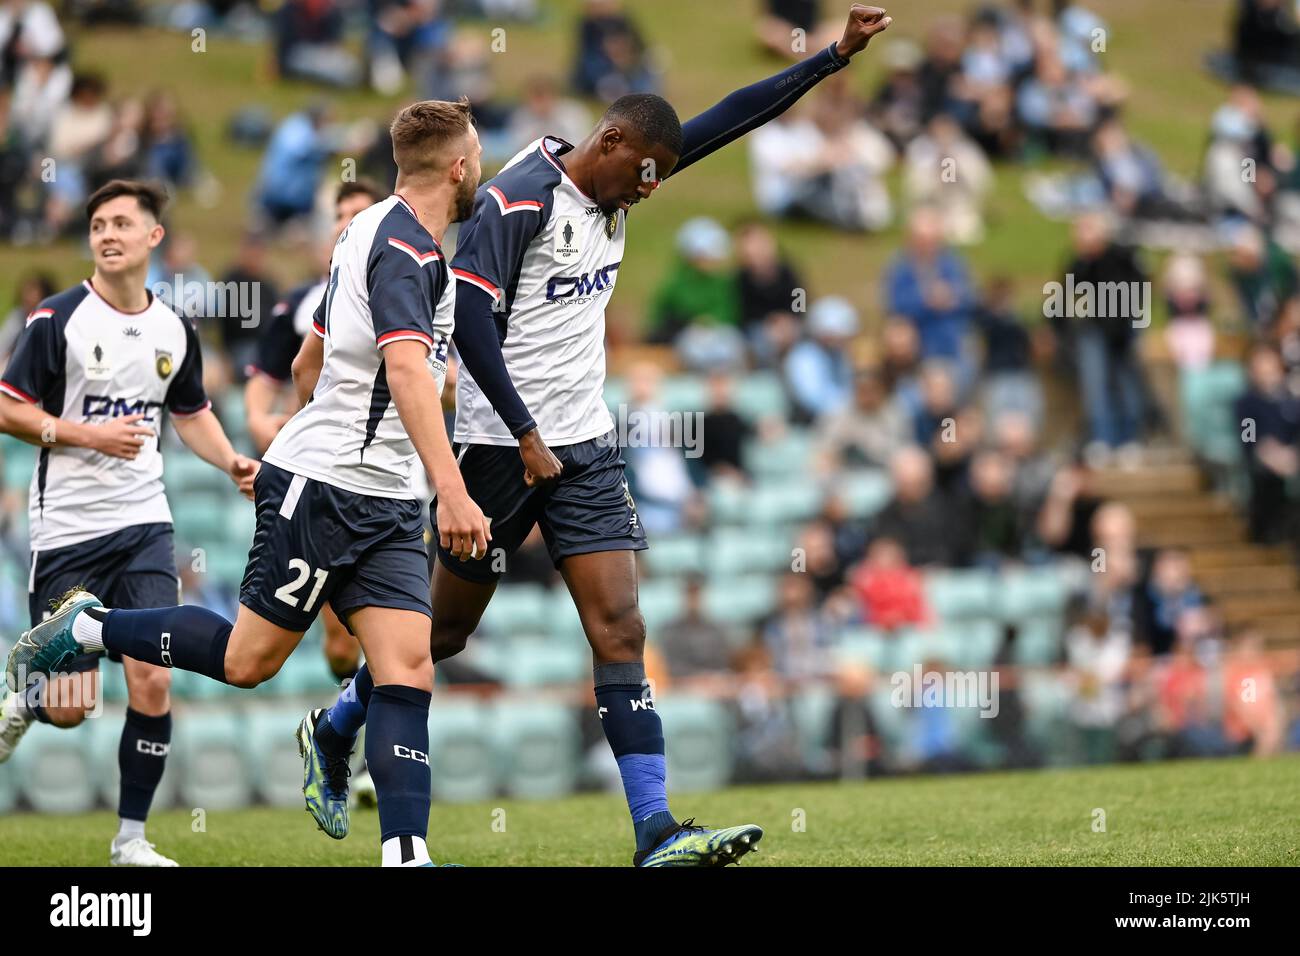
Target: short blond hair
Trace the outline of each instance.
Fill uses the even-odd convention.
[[[406,175],[417,175],[434,172],[442,168],[448,160],[447,147],[468,133],[471,123],[471,109],[467,98],[463,97],[458,101],[428,100],[412,103],[398,113],[390,128],[394,159],[400,172]]]

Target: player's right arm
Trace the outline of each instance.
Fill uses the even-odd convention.
[[[131,459],[136,457],[144,443],[155,434],[153,429],[138,423],[145,416],[137,414],[111,419],[103,424],[72,421],[49,414],[39,406],[61,386],[66,354],[66,344],[61,325],[47,308],[34,313],[20,334],[9,362],[0,381],[0,430],[31,444],[43,447],[85,447],[113,457]]]
[[[527,485],[531,486],[556,480],[563,467],[543,441],[533,417],[512,383],[501,348],[506,337],[510,303],[506,289],[512,277],[518,274],[525,252],[541,228],[544,209],[506,204],[520,197],[504,197],[503,187],[492,184],[480,194],[473,217],[462,227],[453,269],[457,279],[456,315],[453,339],[462,363],[518,443]]]

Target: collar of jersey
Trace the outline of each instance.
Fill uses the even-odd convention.
[[[559,143],[562,147],[561,154],[571,151],[575,146],[559,136],[547,135],[541,138],[538,148],[539,153],[559,171],[564,179],[585,199],[593,204],[596,204],[594,199],[578,186],[567,173],[567,169],[557,154],[551,152],[547,147],[548,142]]]

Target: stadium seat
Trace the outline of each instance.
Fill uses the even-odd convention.
[[[668,780],[673,791],[683,792],[718,789],[730,779],[733,759],[734,721],[727,707],[714,699],[666,693],[656,703],[662,721],[666,744]]]
[[[660,385],[659,404],[666,411],[702,412],[708,406],[707,386],[704,380],[698,376],[684,375],[664,377]]]
[[[707,566],[710,574],[719,579],[752,572],[780,572],[792,569],[794,537],[790,531],[779,528],[756,525],[744,528],[718,528],[709,538]]]
[[[981,570],[940,570],[928,572],[925,577],[926,594],[932,610],[944,621],[962,621],[990,616],[993,612],[993,584],[990,574]]]
[[[732,578],[715,578],[710,581],[704,592],[704,605],[707,613],[731,626],[753,623],[771,611],[776,604],[776,587],[772,578],[764,575],[746,575]]]
[[[1068,586],[1062,572],[1053,566],[1046,566],[1005,572],[998,577],[995,593],[998,614],[1003,621],[1014,622],[1028,617],[1061,614],[1068,598]]]
[[[471,700],[449,700],[444,697],[436,699],[430,709],[429,722],[429,760],[432,776],[432,788],[434,801],[461,802],[486,799],[496,793],[497,779],[488,716],[481,704]]]
[[[656,575],[678,575],[700,572],[705,568],[708,554],[706,538],[697,534],[679,534],[669,536],[655,537],[650,548],[642,553],[647,570]]]
[[[31,807],[39,813],[62,814],[83,813],[97,806],[99,789],[95,775],[96,765],[91,750],[91,734],[88,721],[76,728],[62,729],[44,723],[32,723],[23,742],[9,762],[20,792]]]
[[[887,645],[889,638],[872,628],[859,627],[846,630],[834,647],[834,657],[843,664],[865,666],[877,671],[884,667],[889,652]]]
[[[515,699],[497,703],[491,710],[492,736],[499,773],[506,793],[511,796],[526,798],[553,798],[566,795],[574,789],[578,772],[578,745],[580,737],[572,707],[552,701]]]
[[[1179,391],[1185,439],[1206,459],[1217,464],[1230,465],[1239,461],[1241,456],[1240,423],[1234,420],[1233,402],[1246,388],[1245,371],[1236,361],[1218,361],[1202,369],[1187,368],[1180,370]]]
[[[799,478],[786,477],[775,481],[765,481],[757,484],[746,497],[746,521],[756,526],[789,524],[806,522],[817,515],[821,508],[824,497],[823,489],[818,483],[811,481],[805,475]]]
[[[835,692],[829,686],[811,686],[797,693],[790,699],[791,713],[805,767],[810,771],[817,772],[825,770],[829,765],[827,750],[832,717],[836,704]]]
[[[491,636],[509,639],[522,634],[536,634],[545,632],[543,625],[548,594],[545,588],[536,584],[503,584],[498,587],[484,613],[481,625]]]
[[[253,778],[247,751],[247,738],[242,720],[233,713],[191,708],[176,720],[173,734],[172,759],[179,774],[179,796],[184,805],[212,810],[232,809],[247,806],[253,797]]]
[[[257,705],[245,714],[246,748],[254,791],[258,798],[273,806],[298,807],[303,806],[303,764],[296,741],[296,730],[308,708],[282,705]]]
[[[788,416],[789,404],[784,385],[777,374],[770,372],[752,372],[737,380],[734,389],[734,409],[738,414],[752,422],[765,417],[778,417],[783,420]]]
[[[647,632],[652,635],[675,620],[683,612],[684,604],[683,586],[679,578],[651,578],[639,581],[639,605],[646,622]]]
[[[339,681],[332,674],[318,646],[300,646],[289,656],[273,680],[264,685],[276,695],[307,695],[324,702],[330,702],[340,689]],[[217,682],[208,681],[211,685]]]
[[[100,802],[115,809],[119,800],[120,770],[118,756],[125,716],[124,709],[115,707],[106,711],[97,718],[85,720],[84,726],[88,735],[88,746],[92,764],[92,777],[97,787]],[[169,758],[151,805],[151,810],[163,810],[171,807],[176,803],[179,775],[173,760]],[[173,728],[185,717],[181,714],[173,713]]]
[[[1015,664],[1029,666],[1045,666],[1055,663],[1060,656],[1063,640],[1063,626],[1058,616],[1024,618],[1018,622],[1016,641],[1012,658]]]
[[[580,618],[571,596],[566,587],[557,587],[551,591],[546,600],[544,624],[546,635],[558,641],[585,646],[586,641]]]
[[[536,687],[573,682],[585,676],[590,665],[590,654],[586,646],[573,643],[522,638],[510,641],[507,650],[499,660],[503,668],[500,675],[506,684],[512,687]]]
[[[998,622],[987,620],[971,620],[960,622],[954,620],[939,629],[945,653],[944,658],[946,662],[959,669],[981,670],[991,666],[1002,642],[1003,628]]]
[[[174,495],[171,499],[173,504],[182,504],[206,493],[227,501],[237,498],[237,493],[228,476],[186,449],[164,451],[164,484],[171,488],[184,491],[184,495]]]
[[[748,471],[758,479],[775,478],[787,478],[793,480],[807,481],[807,467],[812,455],[813,439],[810,431],[806,429],[788,428],[781,438],[766,442],[752,440],[746,444],[743,450],[743,459]]]
[[[29,487],[34,473],[38,452],[36,447],[15,440],[6,442],[1,453],[3,454],[3,472],[4,490],[17,492],[24,491]]]
[[[860,519],[873,517],[887,505],[893,492],[892,483],[887,473],[880,469],[858,469],[837,477],[832,490],[841,497],[850,516]]]

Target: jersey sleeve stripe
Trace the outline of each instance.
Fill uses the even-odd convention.
[[[169,409],[171,415],[175,418],[187,419],[195,416],[211,408],[211,401],[207,400],[200,407],[190,410]]]
[[[382,348],[393,342],[405,340],[416,340],[421,342],[432,351],[433,347],[433,341],[431,337],[417,330],[396,330],[380,336],[377,340],[377,345]]]
[[[414,247],[403,241],[394,237],[389,237],[387,241],[389,245],[400,250],[411,257],[421,267],[430,262],[442,260],[442,256],[436,251],[421,253]]]
[[[322,339],[326,337],[326,329],[317,322],[313,320],[312,325],[312,330],[316,335]]]
[[[487,192],[493,196],[503,216],[522,211],[540,211],[543,207],[543,203],[539,201],[527,200],[521,200],[513,202],[509,201],[505,195],[496,185],[488,187]]]
[[[26,319],[25,326],[30,325],[35,321],[41,318],[46,318],[54,316],[54,310],[50,309],[39,309],[32,312]]]
[[[31,404],[38,404],[37,399],[6,382],[0,381],[0,392],[3,392],[18,400]]]
[[[481,277],[462,269],[457,268],[453,268],[452,271],[460,280],[464,280],[488,293],[495,298],[500,296],[501,290],[485,279]]]

